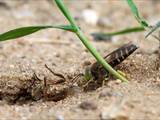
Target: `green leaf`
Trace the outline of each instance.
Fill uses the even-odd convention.
[[[130,7],[132,12],[139,23],[144,27],[149,27],[149,26],[146,20],[143,19],[139,13],[138,9],[132,0],[127,0],[128,4]]]
[[[74,28],[75,28],[76,32],[78,30],[78,26],[76,24],[74,19],[70,13],[68,9],[64,4],[62,0],[53,0],[54,3],[55,1],[57,5],[59,9],[60,9],[63,14]]]
[[[12,39],[19,38],[24,36],[29,35],[36,32],[44,29],[53,28],[62,29],[68,31],[74,32],[75,31],[74,27],[73,27],[70,25],[61,25],[57,26],[33,26],[23,27],[11,30],[7,32],[0,34],[0,41],[3,41]]]
[[[127,28],[119,31],[108,33],[100,33],[102,32],[98,33],[92,33],[92,37],[93,36],[95,40],[105,40],[109,39],[113,36],[127,34],[134,32],[141,32],[145,30],[144,27],[134,27],[132,28]]]
[[[151,31],[144,37],[146,38],[150,35],[160,27],[160,20],[155,26],[151,28]]]

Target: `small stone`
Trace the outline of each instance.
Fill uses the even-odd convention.
[[[10,68],[13,68],[16,67],[12,64],[11,63]]]
[[[124,101],[123,97],[122,97],[118,99],[114,99],[112,103],[108,106],[104,106],[104,108],[102,108],[102,111],[100,115],[101,119],[102,120],[129,120],[129,116],[127,112],[127,109],[125,107],[125,99]]]
[[[107,18],[106,17],[103,17],[99,18],[99,19],[97,23],[100,27],[107,27],[111,28],[113,25],[111,21]]]
[[[61,115],[56,115],[56,120],[64,120],[64,117]]]
[[[104,89],[104,90],[100,92],[99,97],[99,98],[108,97],[114,97],[119,98],[123,97],[123,94],[119,92],[115,92],[108,88]]]
[[[84,60],[83,66],[86,66],[91,65],[91,62],[87,60],[85,62]]]
[[[129,120],[129,116],[124,111],[115,110],[115,108],[111,108],[114,109],[113,111],[111,110],[110,111],[106,111],[104,110],[100,116],[101,117],[101,120]],[[111,111],[112,111],[112,112]]]
[[[99,98],[107,97],[111,97],[113,94],[111,90],[109,89],[105,89],[99,94]]]
[[[60,57],[60,54],[58,53],[54,53],[55,58],[56,57]]]
[[[120,116],[110,117],[112,118],[102,119],[103,120],[129,120],[127,116],[119,115]]]
[[[109,81],[107,85],[111,87],[115,85],[118,85],[122,83],[122,81],[118,79],[110,81]]]
[[[115,82],[115,84],[119,84],[123,82],[119,79],[118,78]]]
[[[84,102],[83,102],[78,106],[82,109],[87,110],[96,110],[97,108],[97,107],[94,103],[86,101]]]
[[[112,43],[117,43],[120,39],[120,37],[119,36],[115,36],[113,37],[112,38]]]
[[[96,25],[98,21],[99,16],[98,16],[97,12],[91,9],[85,9],[82,13],[82,17],[86,23],[93,25]]]

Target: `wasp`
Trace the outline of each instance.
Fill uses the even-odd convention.
[[[130,42],[126,44],[115,50],[104,57],[104,58],[108,64],[110,64],[113,68],[120,64],[121,63],[129,56],[137,49],[138,49],[138,46],[132,42]],[[98,62],[96,62],[92,64],[91,67],[87,68],[85,71],[84,77],[88,80],[92,79],[94,80],[101,81],[105,79],[109,74],[109,72]]]

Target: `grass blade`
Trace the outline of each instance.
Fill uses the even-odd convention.
[[[130,7],[132,12],[139,23],[144,27],[149,27],[149,26],[146,20],[143,19],[139,13],[138,9],[134,3],[133,0],[127,0],[128,4]]]
[[[95,58],[96,60],[104,66],[104,68],[116,77],[121,80],[125,82],[128,82],[127,79],[114,70],[104,59],[99,53],[92,45],[89,41],[88,39],[76,24],[75,20],[73,18],[70,13],[68,9],[64,4],[62,0],[52,0],[55,1],[57,5],[63,14],[68,20],[70,23],[75,29],[74,33],[76,34],[85,46],[89,51]]]
[[[33,26],[23,27],[11,30],[7,32],[0,34],[0,41],[2,41],[18,38],[23,37],[27,35],[29,35],[36,32],[44,29],[53,28],[61,29],[73,32],[74,30],[74,28],[70,25],[61,25],[57,26]]]
[[[75,21],[69,11],[67,7],[64,6],[66,5],[64,5],[62,0],[53,0],[54,3],[55,1],[57,5],[63,14],[74,28],[76,29],[74,30],[78,30],[78,26],[77,26]]]
[[[144,37],[147,38],[149,36],[160,27],[160,20],[155,26],[151,28],[151,31]]]
[[[145,31],[144,27],[134,27],[132,28],[127,28],[119,31],[108,33],[101,33],[103,32],[98,33],[94,33],[90,34],[94,37],[95,40],[103,40],[111,38],[113,36],[126,34],[134,32],[140,32]]]

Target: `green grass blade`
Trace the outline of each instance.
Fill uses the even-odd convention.
[[[134,27],[132,28],[127,28],[119,31],[108,33],[101,33],[103,32],[97,33],[92,33],[92,35],[95,39],[96,40],[102,40],[107,39],[113,36],[127,34],[134,32],[140,32],[145,31],[144,27]]]
[[[66,5],[64,5],[62,0],[53,0],[54,3],[55,1],[57,5],[63,14],[67,19],[70,23],[75,29],[76,31],[78,28],[78,27],[75,22],[75,21],[69,11],[67,7],[64,6]]]
[[[132,12],[139,23],[144,27],[149,27],[149,26],[146,20],[143,19],[139,13],[138,9],[134,3],[133,0],[127,0],[128,4],[130,7]]]
[[[155,26],[151,28],[151,31],[144,37],[147,38],[149,36],[160,27],[160,20]]]
[[[73,27],[69,25],[60,25],[58,26],[35,26],[23,27],[11,30],[7,32],[0,34],[0,41],[2,41],[18,38],[23,37],[27,35],[29,35],[36,32],[44,29],[53,28],[61,29],[73,32],[74,31],[75,31]]]
[[[127,79],[125,78],[113,69],[105,60],[99,53],[91,44],[87,38],[76,24],[75,21],[71,15],[68,9],[64,4],[62,0],[55,0],[56,3],[59,8],[64,15],[68,20],[73,27],[74,27],[76,31],[74,32],[79,38],[85,46],[89,51],[96,59],[96,60],[104,66],[104,68],[116,77],[121,80],[125,82],[127,82]],[[53,1],[54,3],[54,0]]]

